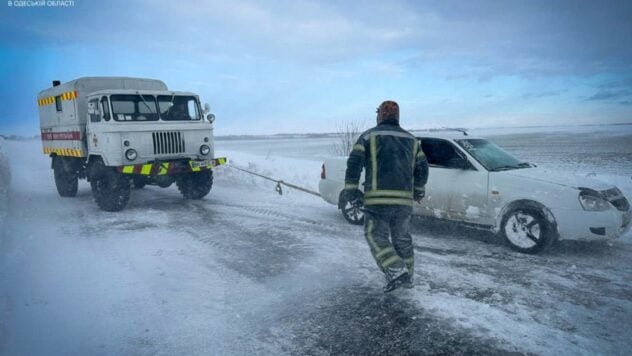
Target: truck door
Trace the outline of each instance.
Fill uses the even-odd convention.
[[[109,102],[107,96],[103,96],[99,98],[90,99],[88,103],[88,112],[87,133],[86,137],[88,150],[90,154],[98,154],[102,153],[104,141],[102,143],[104,125],[111,120],[111,116]]]

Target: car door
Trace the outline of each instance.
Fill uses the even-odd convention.
[[[426,189],[427,199],[423,200],[421,205],[426,204],[425,209],[433,209],[434,215],[440,210],[444,218],[480,224],[487,220],[487,199],[488,173],[483,169],[478,168],[468,158],[467,154],[461,150],[450,140],[434,138],[422,139],[422,148],[427,157],[429,166],[429,183]]]
[[[426,195],[424,199],[419,203],[414,203],[414,210],[415,214],[439,218],[448,218],[448,197],[451,190],[450,184],[446,184],[449,180],[452,173],[445,165],[441,153],[437,147],[437,139],[421,137],[421,147],[427,158],[429,171],[428,178],[425,189]]]

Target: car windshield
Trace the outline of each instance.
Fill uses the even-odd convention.
[[[150,95],[111,95],[110,99],[111,101],[113,117],[117,121],[154,121],[159,120],[155,96]]]
[[[479,162],[489,171],[497,171],[515,169],[526,168],[531,167],[531,164],[526,162],[522,162],[492,142],[482,139],[460,139],[455,141]]]
[[[172,95],[160,95],[158,98],[158,104],[160,111],[160,116],[162,120],[171,121],[183,121],[200,120],[200,114],[199,112],[196,98],[192,96]]]

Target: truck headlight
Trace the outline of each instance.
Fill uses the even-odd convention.
[[[208,155],[210,152],[210,147],[207,145],[201,145],[200,148],[200,153],[203,155]]]
[[[596,192],[586,190],[582,190],[579,195],[579,200],[581,205],[584,210],[589,211],[605,211],[611,209],[610,203],[602,197]]]
[[[128,149],[125,153],[126,158],[130,161],[132,161],[136,159],[137,158],[137,154],[136,150],[132,149]]]

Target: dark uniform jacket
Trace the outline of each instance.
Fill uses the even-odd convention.
[[[420,141],[411,134],[400,127],[396,120],[387,120],[368,130],[360,135],[348,159],[345,177],[345,189],[357,189],[362,169],[365,168],[364,197],[364,205],[403,205],[412,206],[414,190],[423,192],[428,176],[428,167],[425,155],[420,147]]]

